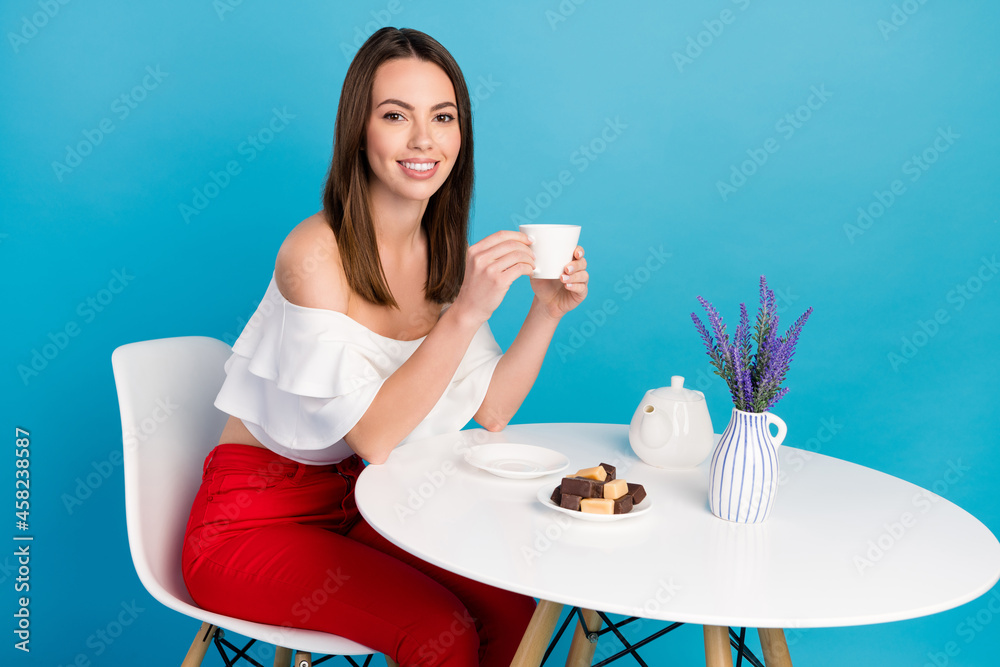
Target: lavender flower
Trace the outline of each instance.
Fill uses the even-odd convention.
[[[717,359],[713,360],[720,376],[724,378],[731,387],[734,385],[733,358],[726,327],[716,309],[706,300],[699,296],[699,301],[708,314],[710,325],[715,336],[715,341],[710,345],[710,349],[716,352]],[[692,317],[701,324],[699,320],[692,313]],[[704,325],[701,325],[701,330],[705,329]],[[708,339],[711,340],[711,334]]]
[[[749,333],[749,325],[748,316],[745,304],[740,304],[741,314],[740,323],[736,331],[734,343],[734,373],[736,381],[736,391],[734,397],[734,403],[748,405],[752,402],[752,371],[750,355],[751,349]]]
[[[811,307],[796,320],[782,336],[778,335],[778,318],[774,294],[767,286],[765,276],[760,277],[760,306],[757,314],[752,340],[756,345],[756,353],[752,353],[749,319],[745,304],[740,303],[740,320],[731,343],[721,316],[708,301],[699,296],[698,300],[707,313],[711,332],[693,312],[691,315],[718,375],[726,380],[736,408],[744,411],[757,412],[769,411],[789,390],[781,386],[785,379],[801,330],[812,311]]]

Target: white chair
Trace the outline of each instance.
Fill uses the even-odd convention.
[[[351,656],[365,655],[364,667],[370,664],[374,651],[352,641],[326,633],[261,624],[213,613],[199,608],[191,598],[182,579],[181,564],[182,541],[190,508],[200,484],[204,459],[218,441],[227,417],[212,405],[224,379],[224,364],[232,350],[225,343],[209,337],[181,337],[130,343],[114,350],[112,361],[121,414],[124,446],[123,452],[127,530],[132,560],[142,584],[156,600],[179,613],[203,621],[181,667],[198,667],[213,639],[227,664],[232,664],[222,646],[237,652],[235,660],[242,658],[258,663],[245,653],[256,640],[276,645],[274,666],[287,667],[295,647],[295,667],[310,667],[312,653],[341,656],[357,667]],[[252,639],[242,650],[221,637],[221,627]]]

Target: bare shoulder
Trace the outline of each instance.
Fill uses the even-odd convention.
[[[278,252],[275,267],[275,277],[278,288],[284,297],[292,303],[305,307],[326,309],[346,313],[348,308],[350,291],[342,266],[335,235],[323,216],[321,211],[298,224],[287,236]]]

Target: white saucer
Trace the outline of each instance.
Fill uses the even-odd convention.
[[[651,509],[652,505],[648,495],[628,513],[607,515],[603,514],[596,514],[567,509],[553,503],[550,497],[556,485],[550,485],[539,489],[536,496],[540,502],[547,507],[567,514],[582,520],[598,522],[610,522],[624,520],[645,514]]]
[[[569,460],[565,455],[553,450],[532,445],[509,443],[492,443],[472,447],[466,454],[466,460],[473,466],[498,476],[513,479],[530,479],[564,471],[569,465]]]

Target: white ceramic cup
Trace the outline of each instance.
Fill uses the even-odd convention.
[[[535,268],[531,276],[532,278],[557,279],[563,274],[565,266],[573,261],[581,230],[581,226],[564,224],[524,224],[519,226],[519,230],[527,235],[532,242],[530,247],[535,256]]]

